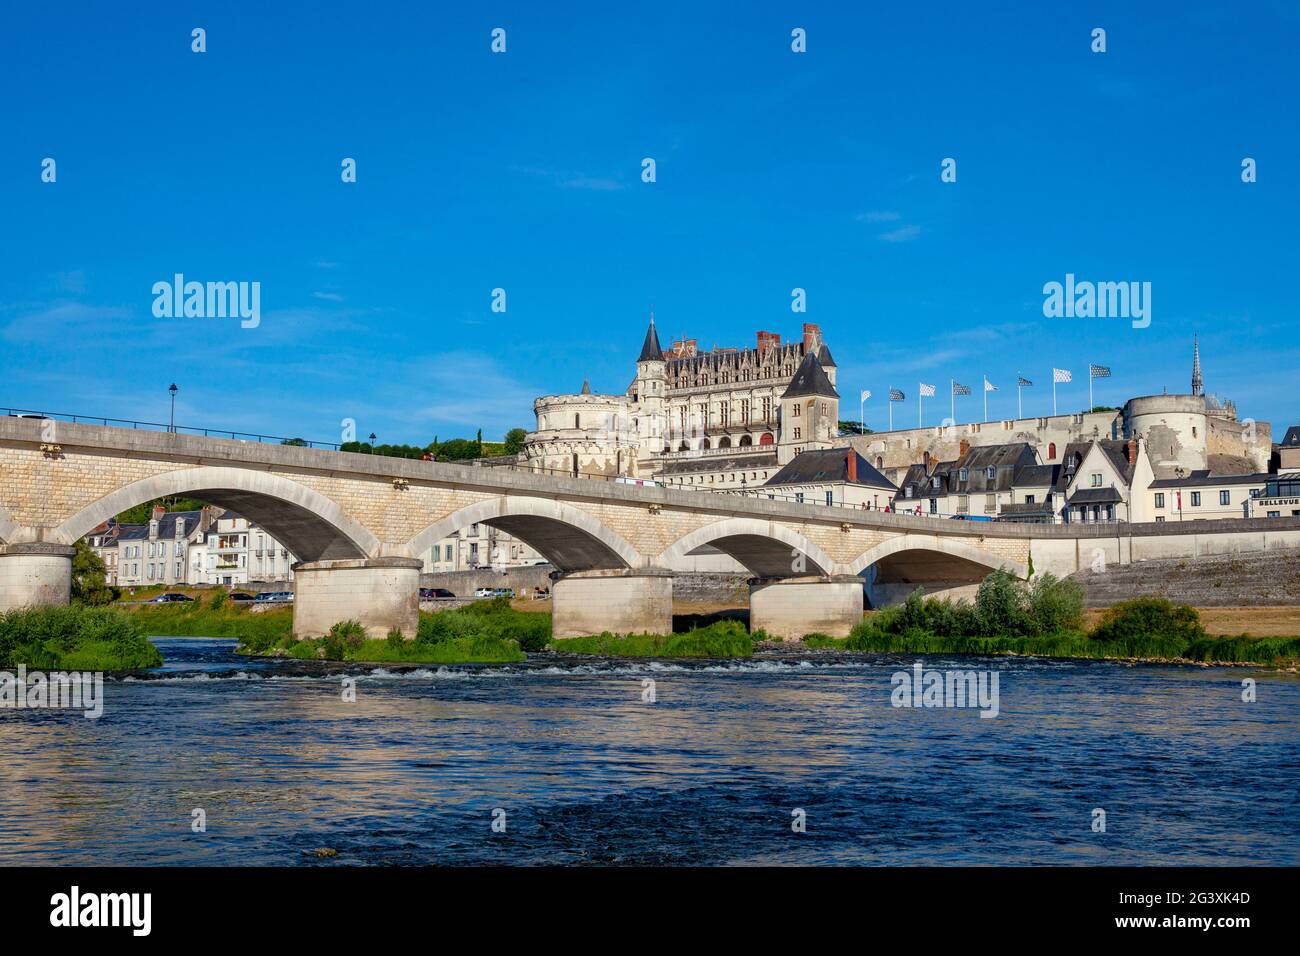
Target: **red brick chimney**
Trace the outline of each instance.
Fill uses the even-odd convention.
[[[803,323],[803,345],[804,355],[815,349],[820,342],[820,329],[819,325],[811,323]]]
[[[759,330],[757,333],[757,350],[760,355],[771,349],[780,345],[780,335],[776,333]]]
[[[969,450],[970,444],[967,439],[964,438],[960,440],[959,447],[959,456],[965,456]]]
[[[1135,463],[1137,455],[1137,438],[1129,438],[1127,445],[1127,459],[1129,464],[1132,465]]]
[[[847,452],[847,481],[854,482],[858,481],[857,466],[856,464],[858,456],[856,452],[853,448],[849,448]]]
[[[152,520],[160,520],[166,512],[164,507],[160,505],[154,505],[152,512]]]

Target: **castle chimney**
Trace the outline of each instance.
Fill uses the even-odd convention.
[[[811,323],[803,323],[803,349],[805,354],[815,350],[820,342],[820,330],[819,325]]]
[[[959,457],[965,456],[969,450],[970,446],[969,440],[964,438],[960,440],[959,447]]]
[[[858,481],[857,466],[856,464],[858,456],[854,449],[850,447],[847,452],[847,481],[854,482]]]
[[[1127,445],[1127,459],[1129,464],[1132,465],[1136,462],[1137,452],[1137,438],[1129,438]]]
[[[154,505],[152,512],[152,521],[159,521],[166,512],[164,507],[160,505]]]

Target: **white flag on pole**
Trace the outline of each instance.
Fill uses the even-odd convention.
[[[934,397],[936,393],[934,385],[930,384],[919,383],[920,394],[925,397]]]
[[[1061,369],[1053,368],[1053,383],[1068,383],[1072,382],[1072,376],[1070,371]]]
[[[860,397],[860,401],[864,402],[870,398],[872,394],[870,390],[862,390]]]
[[[997,391],[997,386],[993,385],[985,376],[984,381],[984,391],[986,392]]]

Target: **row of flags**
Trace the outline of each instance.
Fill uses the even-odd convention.
[[[1110,367],[1089,363],[1089,409],[1093,408],[1092,395],[1092,380],[1100,378],[1110,378],[1112,373]],[[1056,414],[1056,384],[1072,383],[1072,371],[1053,367],[1052,372],[1053,396],[1053,414]],[[920,427],[920,398],[934,398],[937,393],[937,387],[933,384],[918,382],[918,427]],[[972,395],[972,388],[953,379],[950,383],[950,398]],[[1017,375],[1018,417],[1023,417],[1020,408],[1020,390],[1025,387],[1033,387],[1033,381],[1021,375]],[[904,390],[891,387],[888,391],[889,402],[893,403],[906,401]],[[985,420],[987,420],[987,393],[998,391],[998,387],[983,376],[983,391],[985,398]],[[863,405],[872,395],[871,390],[863,390],[860,395],[860,401]],[[892,430],[892,404],[890,410],[890,430]],[[955,422],[955,404],[953,409]]]

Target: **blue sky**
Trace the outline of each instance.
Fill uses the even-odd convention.
[[[1272,0],[1243,11],[1205,2],[1144,16],[1132,3],[722,4],[391,4],[273,3],[8,4],[0,24],[0,405],[165,421],[168,384],[178,383],[178,422],[337,441],[343,417],[385,441],[412,442],[533,425],[532,398],[548,392],[625,389],[653,302],[663,339],[684,332],[706,345],[752,346],[757,328],[797,337],[802,321],[819,322],[839,364],[844,417],[856,417],[858,390],[872,389],[867,424],[884,428],[888,386],[907,391],[895,423],[915,423],[917,381],[939,384],[926,424],[946,416],[948,378],[974,386],[958,417],[980,417],[980,375],[1004,387],[990,399],[991,418],[1014,414],[1016,372],[1033,379],[1025,414],[1049,412],[1051,366],[1073,369],[1077,385],[1059,390],[1062,411],[1085,404],[1087,362],[1110,365],[1115,377],[1098,383],[1097,402],[1188,387],[1192,333],[1200,333],[1207,386],[1279,432],[1300,417],[1295,405],[1300,128],[1296,121],[1300,3]],[[1125,319],[1043,318],[1042,285],[1070,272],[1082,279],[1152,282],[1152,325],[1136,330]],[[228,319],[153,317],[151,286],[179,272],[199,281],[260,281],[262,322],[255,330]],[[791,28],[807,29],[808,53],[790,52]],[[489,52],[492,28],[507,29],[507,54]],[[807,289],[807,315],[790,312],[792,288]],[[357,159],[358,182],[340,182],[341,158]],[[1107,53],[1090,52],[1090,30],[1107,29]],[[640,182],[641,159],[656,158],[658,182]],[[1259,182],[1241,183],[1240,162],[1257,159]],[[957,159],[957,183],[940,182],[942,158]],[[40,182],[42,158],[56,158],[57,183]],[[207,53],[190,52],[194,26],[207,29]],[[494,287],[507,290],[507,313],[489,310]]]

